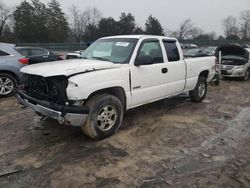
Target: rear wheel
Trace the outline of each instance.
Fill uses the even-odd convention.
[[[16,89],[17,83],[16,79],[11,75],[6,73],[0,73],[0,97],[6,97],[10,96],[14,94]]]
[[[121,101],[116,97],[112,95],[106,94],[98,94],[89,99],[86,104],[86,107],[90,109],[89,114],[85,123],[82,127],[83,132],[89,137],[95,140],[100,140],[108,137],[112,135],[119,130],[120,127],[122,122],[123,116],[123,107]]]
[[[189,93],[191,100],[191,101],[196,102],[201,102],[205,99],[207,91],[207,82],[206,78],[202,77],[199,77],[196,85],[195,89],[189,92]]]

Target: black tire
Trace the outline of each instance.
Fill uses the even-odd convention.
[[[250,74],[250,70],[247,70],[243,78],[241,78],[245,81],[249,80]]]
[[[82,130],[86,135],[94,140],[101,140],[111,136],[112,135],[118,131],[121,125],[123,117],[124,110],[121,102],[118,98],[112,95],[106,94],[99,94],[92,97],[87,101],[86,106],[90,111],[88,116],[85,122],[82,126]]]
[[[11,96],[15,93],[17,85],[17,80],[11,75],[7,73],[0,73],[0,97],[7,97]],[[8,87],[12,87],[12,89],[2,88],[4,87],[4,83],[7,83],[7,79],[9,81],[8,84],[5,85],[6,88],[6,86]]]
[[[207,93],[207,84],[208,86],[206,78],[202,77],[199,77],[196,85],[195,89],[189,92],[189,96],[190,96],[192,102],[196,102],[198,103],[202,102],[205,98]]]

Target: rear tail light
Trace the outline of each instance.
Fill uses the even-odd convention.
[[[64,60],[64,56],[60,55],[58,59],[59,60]]]
[[[22,58],[18,60],[21,64],[29,64],[29,60],[26,58]]]

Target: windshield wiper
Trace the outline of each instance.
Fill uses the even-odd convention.
[[[112,62],[110,60],[102,57],[92,57],[92,58],[104,61],[107,61]]]

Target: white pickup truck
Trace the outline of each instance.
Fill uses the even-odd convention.
[[[101,38],[91,45],[83,54],[81,59],[69,60],[32,65],[22,68],[21,72],[25,73],[26,81],[17,92],[16,96],[20,103],[33,109],[41,116],[52,118],[58,120],[61,124],[65,123],[77,126],[81,126],[85,134],[93,139],[97,140],[105,138],[115,133],[121,125],[124,112],[129,109],[155,101],[174,96],[184,92],[189,92],[191,100],[195,102],[202,102],[206,95],[207,91],[207,84],[214,77],[215,71],[215,57],[208,57],[196,58],[184,60],[183,54],[180,45],[176,39],[159,36],[130,35],[128,36],[118,36]]]

